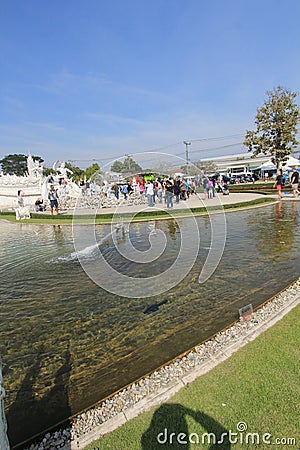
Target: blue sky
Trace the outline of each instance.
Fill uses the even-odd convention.
[[[296,0],[181,0],[86,0],[43,1],[37,0],[7,0],[1,2],[0,25],[0,50],[1,60],[0,83],[0,157],[10,153],[28,153],[41,155],[49,166],[56,160],[72,160],[80,166],[86,166],[95,158],[101,165],[118,156],[162,148],[167,152],[184,156],[183,140],[191,140],[191,160],[197,160],[205,157],[241,152],[244,130],[253,128],[256,110],[265,100],[265,91],[280,85],[300,92],[299,24],[300,2]]]

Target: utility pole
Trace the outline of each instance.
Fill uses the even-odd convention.
[[[191,142],[186,141],[182,142],[185,144],[186,148],[186,171],[188,176],[188,171],[189,159],[188,150],[188,146],[191,145]]]
[[[125,154],[126,158],[128,158],[128,169],[130,173],[131,171],[131,158],[130,160],[131,156],[130,154]]]

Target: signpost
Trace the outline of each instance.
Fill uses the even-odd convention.
[[[253,312],[253,308],[252,304],[250,304],[245,306],[240,309],[239,308],[239,312],[240,320],[244,322],[250,320],[252,316]]]

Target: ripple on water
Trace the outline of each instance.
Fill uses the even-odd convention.
[[[160,296],[142,299],[121,297],[107,293],[90,280],[80,266],[72,241],[71,227],[5,227],[0,229],[0,261],[2,269],[0,277],[1,311],[0,345],[3,362],[6,403],[10,426],[19,440],[39,431],[38,427],[42,426],[38,416],[43,414],[45,403],[52,416],[47,418],[49,424],[57,420],[57,391],[65,401],[63,411],[65,415],[83,408],[196,344],[236,318],[238,308],[251,302],[255,306],[278,291],[299,276],[299,210],[291,205],[283,205],[280,213],[273,205],[265,208],[227,215],[228,234],[224,255],[213,277],[202,285],[197,284],[199,273],[210,246],[209,227],[205,218],[197,219],[201,233],[201,247],[198,260],[186,278],[170,291]],[[112,240],[106,237],[111,227],[97,226],[97,245],[85,245],[82,256],[94,261],[99,251],[116,267],[124,262],[118,255]],[[165,221],[156,225],[166,233],[168,246],[159,263],[149,266],[153,274],[164,271],[173,261],[180,244],[180,234]],[[120,245],[126,247],[128,238],[139,249],[148,248],[150,226],[146,223],[131,227],[128,235],[118,237]],[[144,277],[150,269],[126,262],[122,270]],[[168,301],[152,314],[142,314],[147,307],[165,299]],[[19,415],[27,408],[27,418]]]

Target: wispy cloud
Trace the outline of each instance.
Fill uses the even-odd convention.
[[[146,121],[139,120],[134,118],[121,116],[120,115],[110,114],[104,114],[89,112],[87,112],[83,114],[83,116],[89,119],[102,122],[107,122],[110,124],[121,124],[137,126],[145,126],[146,122]]]
[[[10,108],[15,109],[23,110],[24,108],[24,102],[17,98],[7,95],[3,95],[1,98],[1,102],[5,105]]]
[[[64,131],[65,129],[63,126],[52,123],[45,122],[41,122],[27,121],[23,123],[25,124],[23,125],[28,126],[39,129],[44,129],[54,131]]]
[[[95,95],[101,93],[105,93],[109,92],[112,96],[121,95],[133,96],[140,98],[146,98],[157,101],[162,101],[171,100],[171,98],[164,93],[146,89],[140,86],[135,86],[126,84],[117,80],[110,79],[105,74],[99,75],[89,73],[85,74],[75,74],[65,69],[61,71],[50,75],[48,80],[47,80],[42,84],[35,85],[36,88],[52,93],[65,96],[71,93],[82,93],[86,91],[92,91]]]

